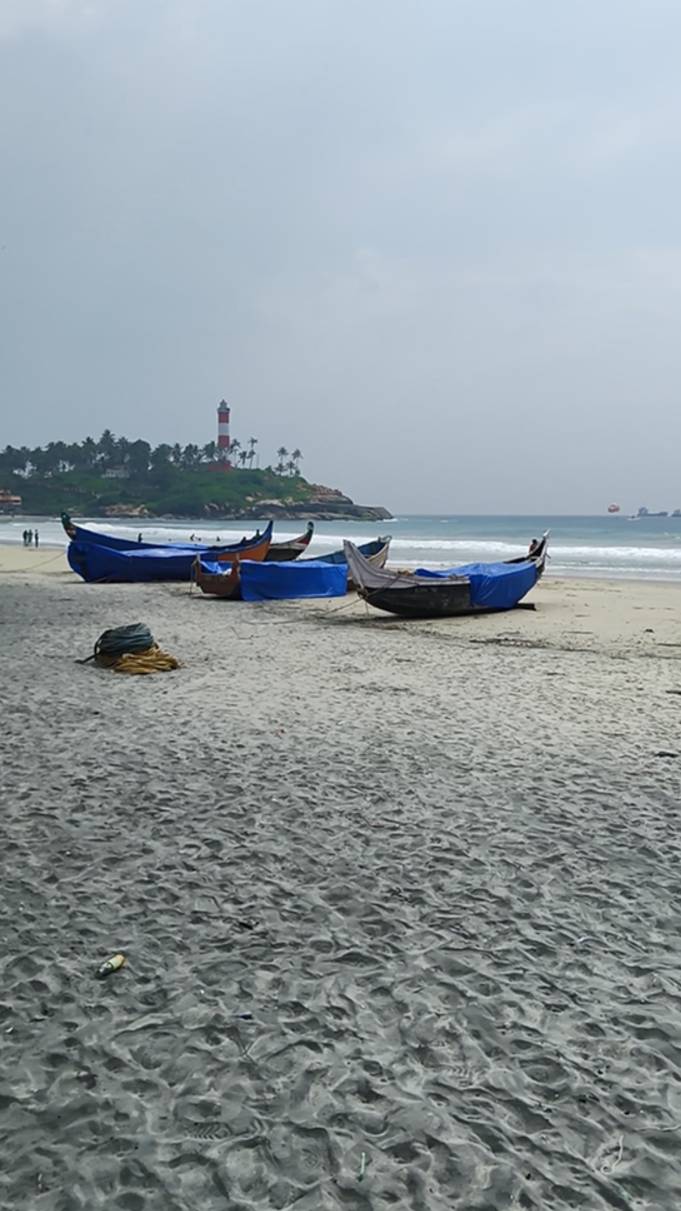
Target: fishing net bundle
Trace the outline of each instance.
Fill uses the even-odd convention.
[[[150,630],[145,624],[138,623],[109,629],[102,633],[95,644],[93,655],[87,658],[100,667],[111,669],[116,672],[143,675],[180,668],[180,662],[173,656],[163,651],[156,642]]]

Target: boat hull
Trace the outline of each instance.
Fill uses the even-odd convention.
[[[305,550],[312,536],[311,530],[289,544],[271,544],[271,538],[273,523],[269,523],[262,536],[258,534],[252,538],[231,544],[186,542],[186,543],[139,542],[135,540],[92,530],[75,524],[67,513],[61,513],[61,521],[65,532],[70,540],[83,544],[89,543],[99,547],[120,551],[169,551],[190,552],[194,555],[201,554],[209,554],[211,558],[217,558],[217,552],[245,551],[257,538],[270,536],[270,548],[291,548],[301,544],[300,553]]]
[[[406,618],[421,619],[456,616],[480,612],[471,602],[469,584],[450,585],[445,593],[440,586],[415,586],[406,590],[390,589],[369,591],[358,587],[358,594],[372,606],[383,611]]]
[[[373,566],[382,568],[387,561],[391,539],[391,536],[381,536],[356,548],[364,558],[368,559]],[[330,564],[347,564],[345,547],[339,550],[326,555],[317,556],[315,561]]]
[[[71,542],[67,550],[67,558],[72,569],[88,583],[134,583],[158,581],[176,581],[189,582],[192,578],[192,569],[197,556],[196,551],[190,548],[168,548],[119,550],[99,546],[91,542],[82,543],[76,540]],[[271,543],[272,523],[270,523],[264,534],[241,544],[236,548],[217,548],[210,552],[210,559],[216,563],[232,564],[242,557],[258,561],[264,559]]]
[[[310,522],[304,534],[288,543],[272,543],[265,558],[265,562],[291,562],[298,559],[309,547],[314,531],[314,524]]]
[[[196,558],[192,570],[192,580],[204,594],[228,600],[241,600],[240,565],[239,561],[235,561],[230,570],[223,573],[211,573],[202,568],[200,558]]]

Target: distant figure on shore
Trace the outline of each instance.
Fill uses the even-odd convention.
[[[24,547],[28,546],[27,545],[27,531],[25,528],[22,535],[23,543]]]
[[[189,541],[192,543],[196,541],[194,532],[192,534]]]
[[[140,532],[139,531],[137,539],[138,543],[141,543],[142,541],[142,533]]]
[[[39,533],[37,529],[36,528],[34,535],[34,544],[35,548],[39,548]]]
[[[30,528],[27,532],[27,546],[31,546],[32,545],[33,537],[33,532]]]

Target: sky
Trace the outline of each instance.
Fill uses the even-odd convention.
[[[344,489],[357,500],[405,512],[602,512],[611,500],[624,506],[681,507],[681,218],[681,73],[681,6],[673,0],[198,0],[0,0],[0,445],[32,445],[113,431],[133,439],[202,444],[215,437],[216,405],[223,396],[232,404],[234,437],[258,436],[263,463],[282,445],[302,448],[307,478]]]

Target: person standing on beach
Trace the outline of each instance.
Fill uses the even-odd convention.
[[[33,532],[30,528],[27,532],[27,545],[30,546],[32,545],[33,537]]]
[[[142,533],[140,532],[139,531],[137,540],[139,544],[140,543],[142,542]]]
[[[25,547],[27,546],[27,532],[28,531],[24,530],[22,535],[24,548]]]
[[[36,528],[34,535],[34,543],[36,550],[39,546],[39,533],[37,529]]]

